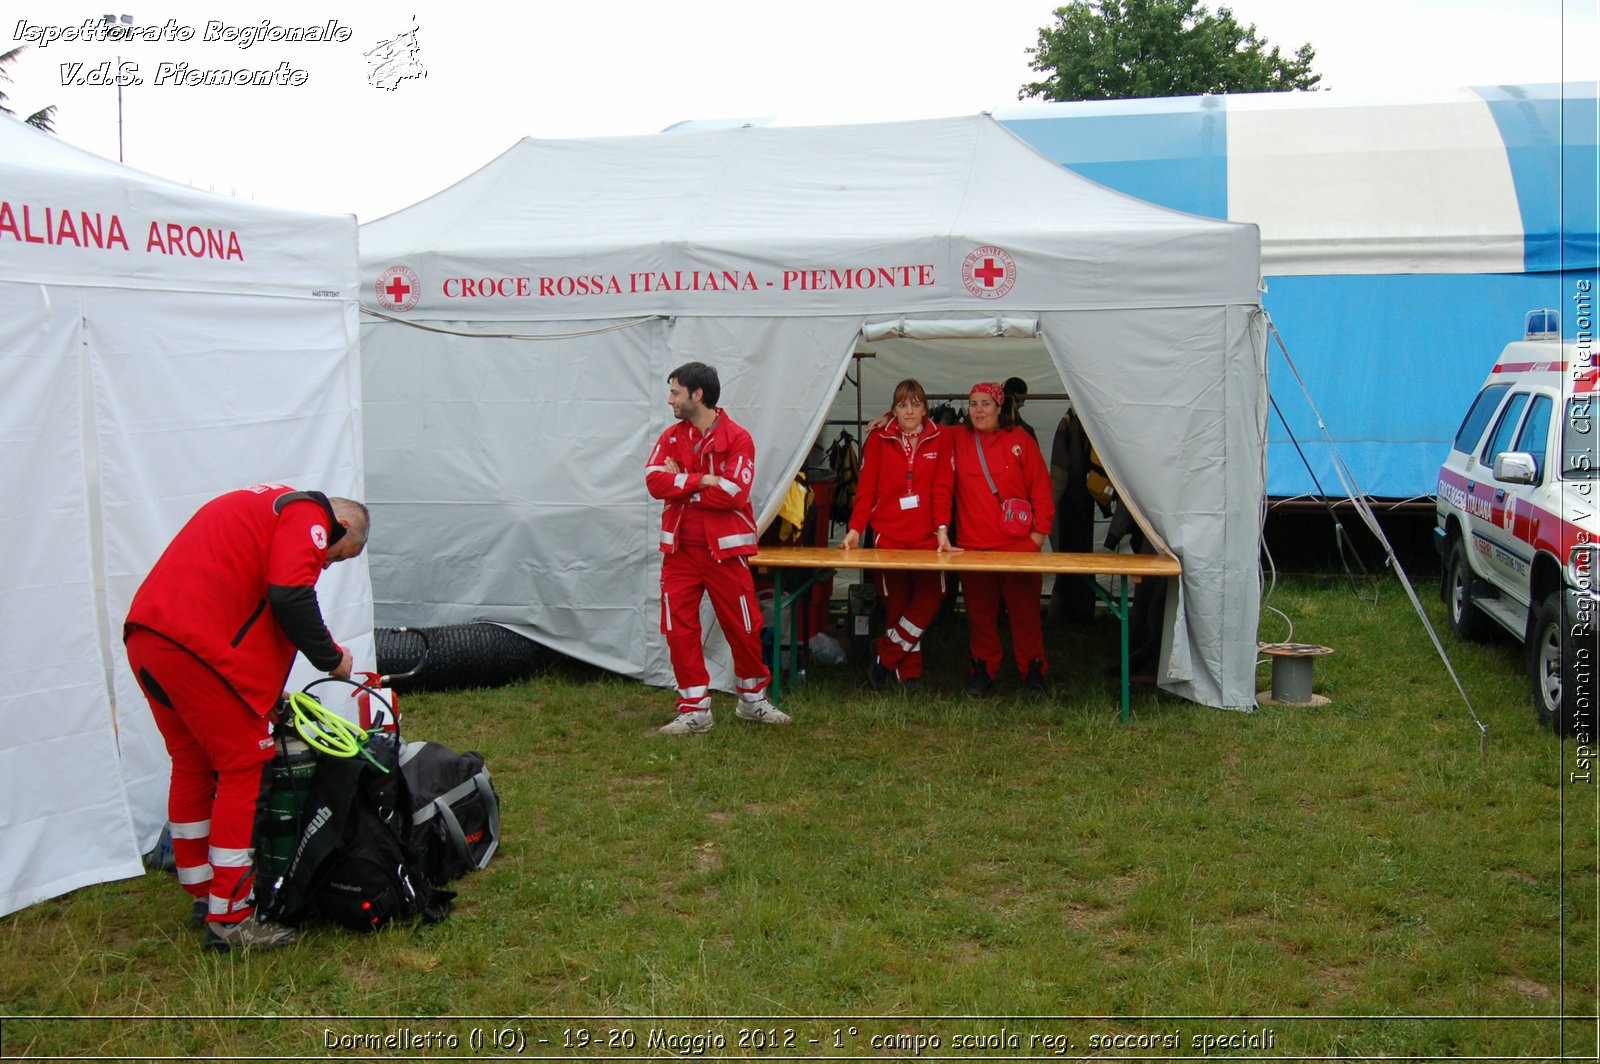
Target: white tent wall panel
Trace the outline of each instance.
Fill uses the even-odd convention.
[[[1040,327],[1060,374],[1107,469],[1134,504],[1147,530],[1185,565],[1180,595],[1168,603],[1167,655],[1158,680],[1171,692],[1213,706],[1246,707],[1255,704],[1255,634],[1259,615],[1257,563],[1259,512],[1265,469],[1259,457],[1266,387],[1258,362],[1265,354],[1265,335],[1253,339],[1254,350],[1239,341],[1253,307],[1151,309],[1132,316],[1114,310],[1041,314]],[[1228,596],[1229,588],[1249,589],[1252,594]],[[1240,512],[1237,499],[1257,500]]]
[[[384,321],[364,326],[367,342],[382,336],[382,353],[366,370],[365,426],[372,467],[367,486],[377,528],[405,529],[392,537],[375,536],[371,552],[375,584],[383,590],[376,614],[384,626],[492,621],[522,624],[549,646],[572,653],[589,640],[600,646],[638,645],[638,559],[646,534],[636,514],[650,415],[648,377],[663,356],[665,322],[653,321],[603,334],[536,340],[431,333]],[[581,333],[589,323],[475,325],[447,323],[462,332]],[[624,660],[603,659],[594,663],[626,672]]]
[[[86,461],[82,433],[82,292],[0,282],[0,471],[0,496],[6,499],[0,525],[0,663],[7,682],[0,690],[0,852],[0,916],[87,884],[138,875],[142,872],[107,704],[102,626],[97,615],[93,558],[85,512]]]
[[[95,381],[94,404],[112,611],[123,611],[160,550],[195,510],[217,494],[255,482],[285,482],[338,495],[359,491],[362,469],[359,428],[360,379],[353,362],[354,306],[267,297],[218,299],[194,294],[100,290],[95,293],[88,325]]]
[[[1262,602],[1260,549],[1264,523],[1268,460],[1263,444],[1267,437],[1270,406],[1268,375],[1269,318],[1260,308],[1228,307],[1224,350],[1230,352],[1224,399],[1227,416],[1228,444],[1221,470],[1221,490],[1224,500],[1224,547],[1218,579],[1218,629],[1222,634],[1222,646],[1236,648],[1221,658],[1221,678],[1227,706],[1253,709],[1258,680],[1257,654]]]

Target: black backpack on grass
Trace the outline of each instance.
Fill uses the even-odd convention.
[[[457,753],[437,743],[412,741],[404,744],[399,758],[413,802],[412,840],[428,884],[437,888],[460,876],[486,866],[496,851],[500,836],[499,801],[481,754],[475,751]]]
[[[373,930],[393,920],[420,917],[433,924],[447,917],[454,894],[430,888],[412,840],[412,800],[399,760],[398,742],[391,734],[379,732],[366,741],[363,756],[344,758],[319,755],[315,777],[304,807],[305,827],[285,873],[269,888],[262,912],[270,919],[293,924],[318,916],[352,929]]]

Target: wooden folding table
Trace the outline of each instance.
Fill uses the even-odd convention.
[[[785,595],[783,573],[790,569],[927,570],[965,572],[1030,572],[1119,577],[1119,594],[1113,596],[1092,579],[1092,585],[1120,621],[1121,715],[1125,722],[1130,716],[1129,637],[1129,586],[1132,578],[1163,578],[1181,575],[1181,563],[1167,555],[1104,553],[1037,553],[982,551],[944,553],[928,550],[839,549],[834,547],[766,547],[747,559],[752,567],[773,572],[775,617],[780,623],[772,641],[770,697],[775,704],[782,700],[782,619],[817,578],[816,572],[806,577],[799,587]],[[796,639],[791,648],[791,668],[798,671],[799,647]]]

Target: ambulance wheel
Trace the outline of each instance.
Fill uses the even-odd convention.
[[[1493,621],[1476,607],[1471,600],[1470,590],[1476,579],[1467,560],[1464,542],[1458,537],[1452,540],[1445,567],[1445,597],[1451,629],[1457,638],[1467,642],[1480,642],[1488,637]]]
[[[1530,676],[1534,706],[1542,724],[1551,728],[1559,735],[1566,735],[1572,732],[1574,708],[1578,693],[1574,677],[1576,665],[1572,627],[1567,621],[1563,591],[1558,588],[1545,596],[1535,610],[1529,646]]]

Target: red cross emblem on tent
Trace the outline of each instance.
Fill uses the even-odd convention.
[[[1016,282],[1016,265],[1012,256],[1003,249],[993,246],[983,246],[975,249],[965,257],[962,268],[963,282],[970,293],[981,299],[998,299],[1008,294]]]
[[[396,311],[408,311],[414,308],[420,300],[421,290],[420,282],[415,272],[404,266],[394,266],[382,272],[378,277],[375,285],[377,302],[381,309]]]

